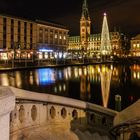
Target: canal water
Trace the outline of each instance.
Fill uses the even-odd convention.
[[[12,86],[18,88],[37,92],[41,93],[45,93],[62,96],[68,97],[81,100],[90,102],[96,104],[101,105],[108,108],[115,109],[117,105],[121,105],[122,109],[123,109],[137,101],[140,97],[140,65],[135,64],[131,65],[116,65],[118,64],[113,65],[111,64],[105,65],[97,64],[99,65],[77,66],[68,67],[46,68],[33,69],[29,70],[16,71],[0,72],[0,85],[8,86]],[[117,100],[114,98],[117,94],[122,99]]]

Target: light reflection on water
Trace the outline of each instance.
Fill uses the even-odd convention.
[[[50,85],[55,83],[56,76],[55,75],[55,71],[54,70],[49,68],[50,69],[39,69],[37,70],[38,78],[36,79],[39,79],[39,85]]]
[[[28,90],[39,92],[54,94],[62,96],[66,96],[72,98],[79,99],[97,104],[114,109],[115,107],[115,95],[119,94],[122,98],[122,103],[123,109],[137,100],[138,100],[140,96],[139,91],[140,93],[140,65],[130,65],[132,66],[127,65],[123,66],[124,65],[90,65],[88,66],[77,66],[61,68],[47,68],[32,70],[13,71],[0,73],[0,85],[8,86],[8,85]]]

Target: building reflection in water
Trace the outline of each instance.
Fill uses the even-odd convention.
[[[138,65],[134,65],[130,67],[132,73],[131,74],[132,81],[140,81],[140,66]]]
[[[102,105],[105,107],[113,108],[115,104],[115,95],[118,94],[122,96],[122,102],[123,106],[127,106],[129,103],[133,103],[135,101],[140,97],[139,93],[140,87],[140,65],[123,65],[125,66],[119,65],[111,65],[94,65],[82,66],[78,66],[59,68],[46,68],[31,70],[14,71],[4,72],[0,72],[0,85],[9,86],[13,86],[19,88],[21,88],[38,92],[49,93],[83,100]]]
[[[15,75],[15,79],[17,79],[12,81],[15,82],[15,86],[19,88],[21,88],[22,81],[21,78],[21,74],[18,70]]]
[[[38,78],[37,79],[39,80],[39,84],[42,85],[49,85],[55,83],[56,79],[54,78],[56,77],[55,72],[53,69],[39,69],[37,70]],[[61,78],[61,73],[58,73],[60,76]]]
[[[85,100],[90,100],[91,95],[90,86],[90,81],[88,76],[82,75],[80,79],[80,99]]]
[[[10,84],[8,79],[8,75],[3,73],[3,74],[0,75],[0,84],[6,86],[8,86]]]

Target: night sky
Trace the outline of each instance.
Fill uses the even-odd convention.
[[[59,23],[66,26],[70,29],[70,34],[73,35],[79,35],[79,22],[81,15],[81,9],[83,1],[84,0],[0,0],[0,13],[5,14],[7,14],[22,17],[32,19],[40,19],[48,21],[52,21],[56,23]],[[102,20],[103,12],[107,12],[108,16],[108,20],[110,31],[113,31],[114,27],[114,26],[122,31],[122,32],[127,33],[132,35],[140,33],[140,0],[88,0],[89,11],[92,22],[92,33],[97,33],[101,32]]]

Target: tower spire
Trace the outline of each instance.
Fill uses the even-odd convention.
[[[88,8],[87,0],[84,0],[82,8],[82,18],[85,18],[86,20],[90,19]]]
[[[91,22],[88,9],[87,0],[84,0],[83,2],[82,11],[82,15],[80,21],[80,40],[81,48],[85,50],[87,49],[88,45],[88,38],[90,35],[90,30]]]

